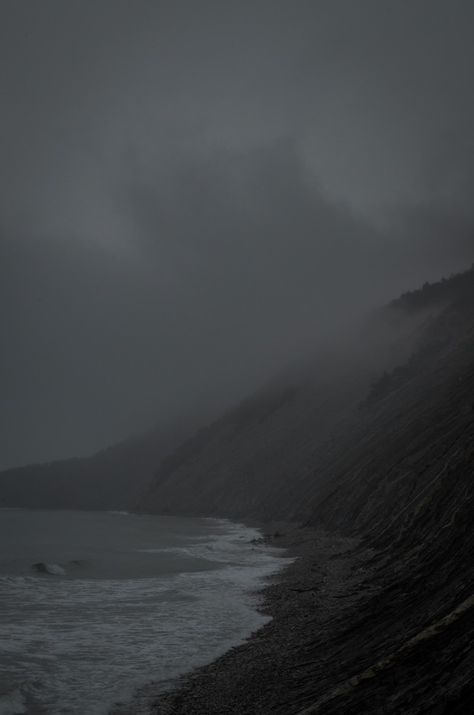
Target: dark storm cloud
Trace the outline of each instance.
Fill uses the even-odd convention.
[[[470,2],[241,2],[69,2],[2,2],[0,90],[2,94],[0,201],[2,357],[2,464],[83,452],[187,409],[208,413],[240,397],[289,360],[349,325],[363,311],[405,289],[460,268],[472,260],[473,128],[474,124],[472,31],[474,12]]]

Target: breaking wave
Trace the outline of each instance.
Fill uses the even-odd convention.
[[[32,564],[31,568],[34,572],[45,574],[57,576],[62,576],[66,575],[66,571],[63,567],[58,564],[50,564],[43,562],[39,562]]]
[[[131,559],[153,559],[157,565],[158,575],[138,578],[100,578],[91,574],[90,558],[35,562],[29,573],[1,575],[2,607],[0,622],[0,693],[11,693],[0,697],[0,715],[44,711],[51,715],[62,713],[104,715],[117,701],[128,702],[135,690],[154,680],[165,686],[182,673],[210,661],[247,637],[270,619],[257,611],[259,599],[255,592],[264,584],[264,580],[288,562],[277,550],[250,543],[260,534],[254,529],[217,520],[179,520],[170,545],[170,520],[162,528],[166,538],[156,534],[159,517],[144,521],[132,515],[124,520],[97,514],[90,519],[109,519],[126,529],[126,543],[130,543],[139,528],[143,530],[130,555]],[[110,552],[104,549],[103,560],[110,559]],[[186,570],[195,563],[200,563],[199,569]],[[163,562],[167,564],[160,574],[158,566]],[[174,571],[167,565],[170,558],[174,564]]]

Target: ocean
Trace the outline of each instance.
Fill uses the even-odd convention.
[[[165,690],[176,677],[211,660],[241,642],[269,619],[258,611],[259,597],[256,591],[288,562],[281,551],[253,542],[261,536],[258,530],[226,520],[137,515],[115,512],[37,511],[0,509],[0,715],[39,714],[105,715],[116,703],[127,703],[151,681]],[[135,696],[136,711],[147,712],[147,703]]]

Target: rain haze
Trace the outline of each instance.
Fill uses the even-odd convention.
[[[0,30],[1,150],[0,191],[1,467],[88,453],[123,437],[184,414],[210,415],[250,392],[280,368],[399,292],[467,267],[473,261],[474,113],[474,7],[470,0],[372,0],[198,2],[2,0]]]

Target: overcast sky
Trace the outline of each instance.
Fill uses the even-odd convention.
[[[0,467],[87,453],[152,424],[189,411],[207,413],[245,395],[290,360],[398,292],[469,266],[474,258],[472,192],[474,185],[474,3],[470,0],[167,0],[0,0],[0,312],[2,343],[0,362]]]

